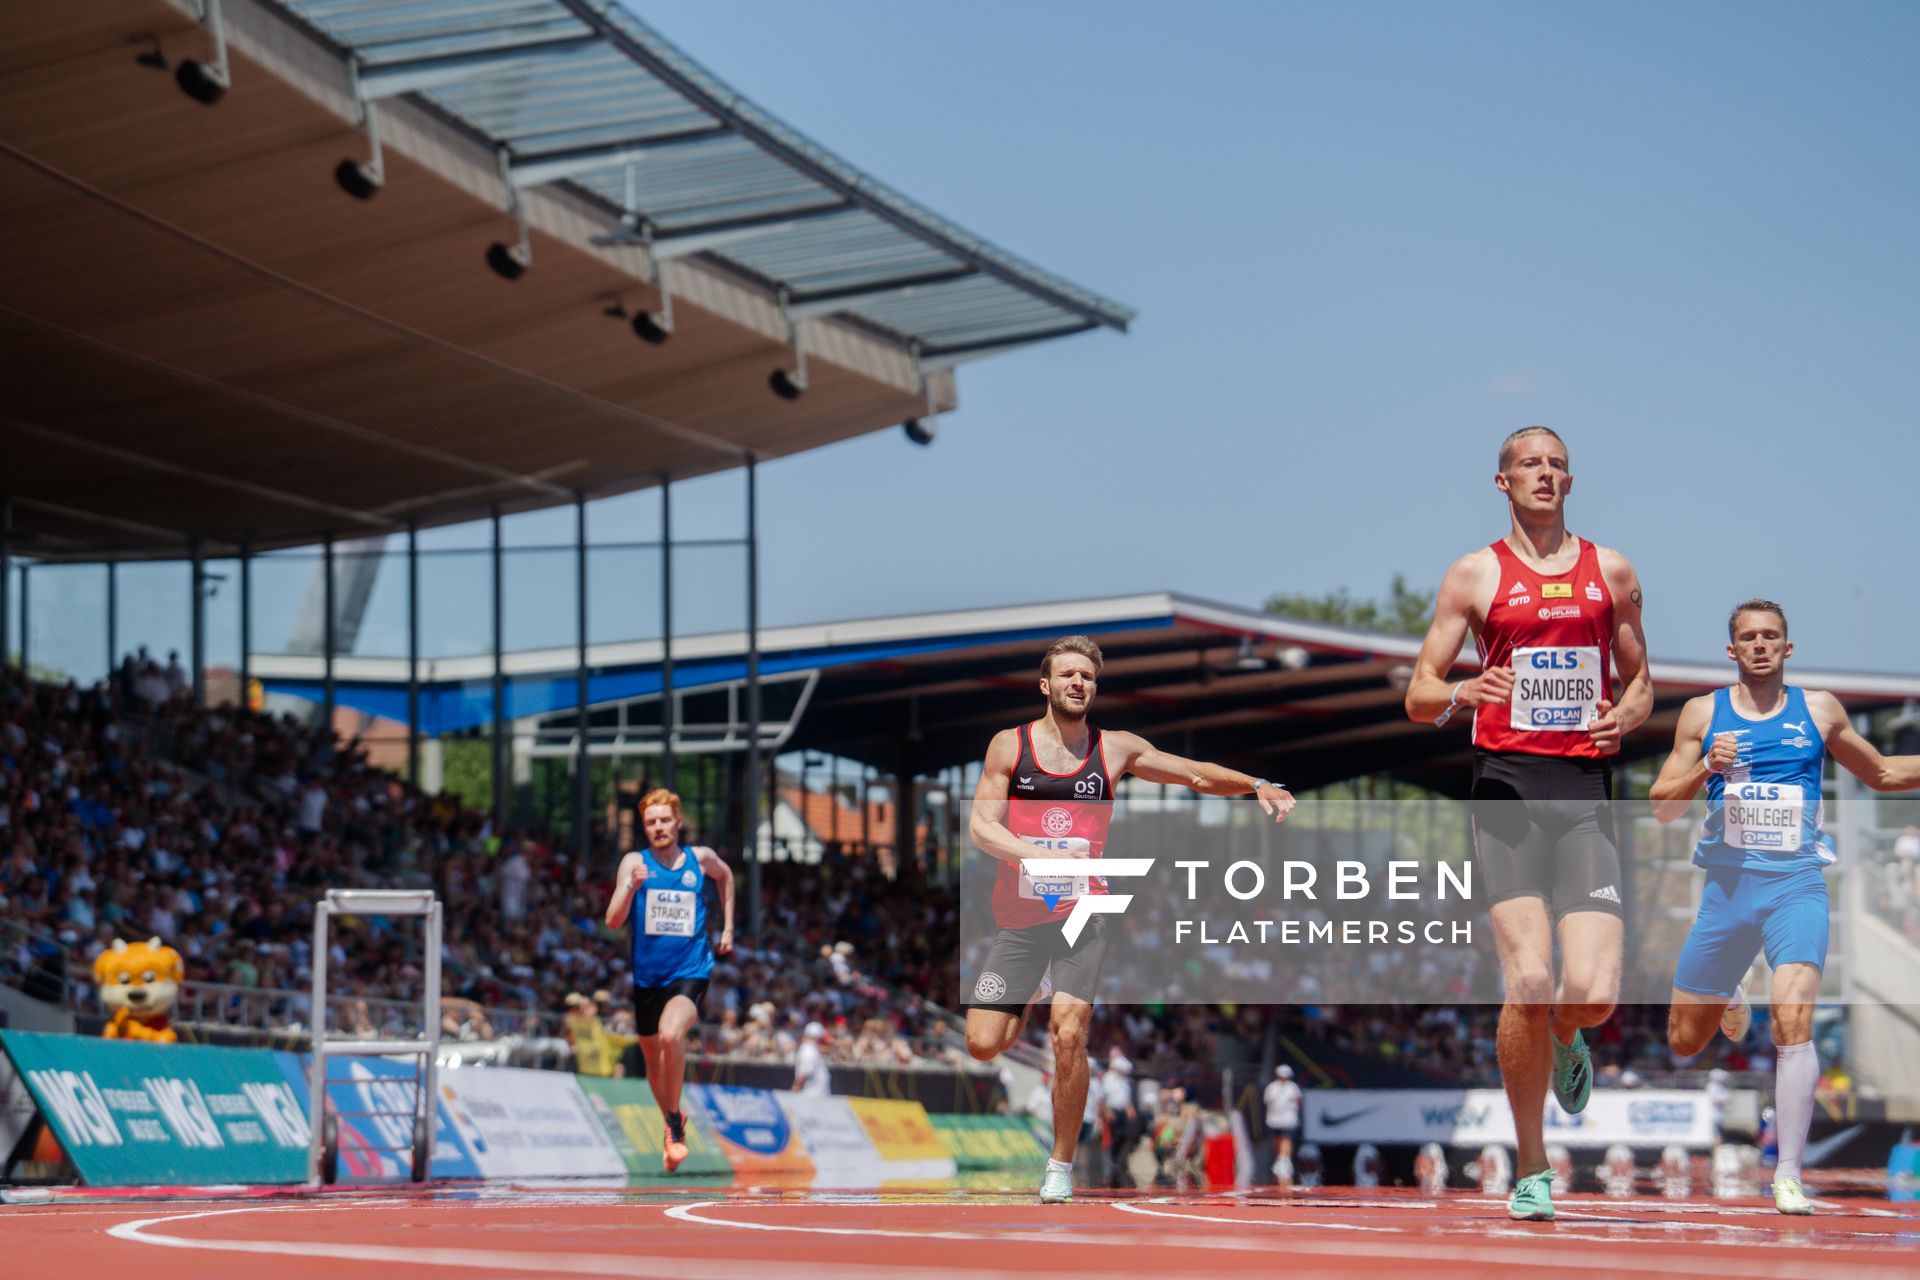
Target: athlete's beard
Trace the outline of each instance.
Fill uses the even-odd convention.
[[[1050,710],[1056,723],[1064,727],[1079,727],[1085,724],[1090,706],[1090,700],[1078,707],[1067,702],[1063,693],[1049,699]]]

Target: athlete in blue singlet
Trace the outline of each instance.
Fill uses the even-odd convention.
[[[1828,945],[1828,894],[1822,870],[1835,860],[1833,841],[1821,828],[1823,768],[1828,755],[1878,791],[1920,788],[1920,756],[1885,757],[1856,732],[1833,694],[1786,686],[1784,664],[1792,650],[1783,609],[1769,600],[1740,603],[1730,617],[1728,654],[1738,666],[1739,682],[1688,702],[1680,717],[1674,748],[1649,792],[1657,819],[1668,823],[1684,815],[1704,784],[1709,805],[1693,860],[1707,870],[1698,915],[1677,964],[1669,1023],[1669,1045],[1676,1055],[1689,1058],[1706,1047],[1717,1025],[1733,1040],[1744,1038],[1752,1017],[1741,979],[1760,950],[1773,970],[1772,998],[1779,1156],[1772,1188],[1780,1212],[1806,1215],[1813,1207],[1799,1181],[1820,1067],[1812,1040],[1812,1016]]]
[[[680,1109],[687,1032],[699,1018],[715,956],[731,952],[734,908],[732,871],[712,848],[679,844],[682,822],[680,797],[661,788],[641,799],[641,822],[647,846],[624,856],[617,871],[615,891],[604,918],[609,929],[621,929],[633,915],[631,959],[637,1030],[651,1088],[666,1122],[662,1165],[670,1173],[687,1157],[683,1114]],[[723,909],[723,929],[716,943],[709,945],[704,890],[709,879],[718,887]]]

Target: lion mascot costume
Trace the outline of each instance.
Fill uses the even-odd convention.
[[[104,1037],[164,1043],[175,1043],[179,1037],[170,1024],[184,970],[181,954],[154,937],[147,941],[130,944],[119,938],[95,959],[94,973],[103,1005],[112,1015],[102,1033]]]

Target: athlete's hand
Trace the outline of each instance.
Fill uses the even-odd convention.
[[[1588,726],[1589,737],[1603,754],[1614,754],[1620,750],[1622,728],[1615,712],[1614,703],[1604,698],[1598,702],[1594,716]]]
[[[1734,767],[1738,758],[1738,736],[1736,732],[1729,731],[1716,735],[1709,750],[1704,758],[1703,762],[1710,773],[1724,774]]]
[[[722,930],[714,947],[714,951],[717,956],[727,956],[733,951],[733,930],[729,927]]]
[[[1511,667],[1501,666],[1489,669],[1478,676],[1465,681],[1461,689],[1461,702],[1467,706],[1510,701],[1514,686],[1514,674]]]
[[[1263,787],[1255,790],[1254,795],[1264,812],[1273,817],[1276,822],[1284,822],[1297,803],[1295,797],[1283,787],[1270,783]]]

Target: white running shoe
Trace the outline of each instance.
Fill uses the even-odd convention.
[[[1814,1211],[1813,1202],[1806,1196],[1799,1179],[1775,1179],[1771,1186],[1777,1210],[1782,1214],[1798,1216],[1811,1215]]]
[[[1044,1175],[1039,1194],[1039,1199],[1042,1204],[1058,1204],[1071,1202],[1073,1195],[1072,1174],[1067,1171],[1056,1170],[1049,1168]]]
[[[1745,1040],[1752,1023],[1752,1008],[1744,987],[1738,988],[1733,1002],[1729,1004],[1720,1021],[1721,1032],[1729,1041],[1737,1044]]]

